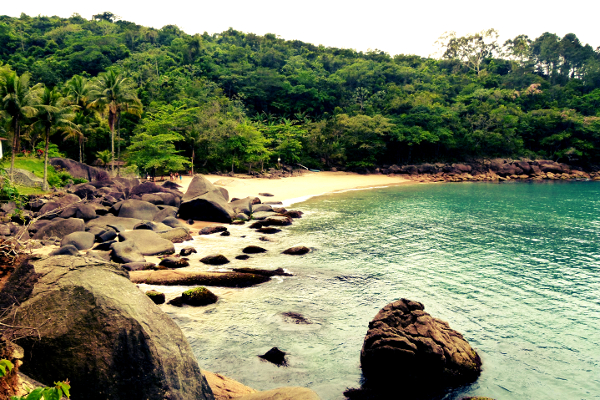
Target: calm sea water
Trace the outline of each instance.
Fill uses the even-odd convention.
[[[305,210],[305,217],[275,237],[277,242],[260,242],[257,234],[245,227],[235,227],[223,252],[222,238],[197,238],[198,257],[219,251],[232,258],[247,244],[258,244],[270,250],[265,254],[230,264],[264,268],[283,267],[294,273],[294,277],[279,278],[255,288],[214,290],[222,297],[216,305],[200,308],[162,306],[182,328],[203,368],[224,374],[260,390],[293,385],[312,387],[324,400],[341,399],[344,388],[360,386],[359,354],[368,324],[380,308],[401,297],[423,302],[427,312],[450,323],[451,327],[462,333],[483,359],[483,371],[477,383],[447,393],[445,400],[477,395],[503,399],[600,399],[600,184],[593,182],[541,184],[474,184],[413,185],[350,192],[311,199],[291,208]],[[279,368],[256,357],[275,346],[289,353],[289,366]],[[282,256],[281,250],[300,243],[315,250],[304,257]],[[308,325],[291,324],[281,314],[288,311],[299,312],[313,323]],[[168,288],[168,297],[180,293],[182,288]]]

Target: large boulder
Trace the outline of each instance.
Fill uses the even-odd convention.
[[[127,242],[114,242],[110,245],[112,260],[116,262],[125,264],[142,262],[142,263],[146,261],[144,257],[133,241],[129,241]]]
[[[88,232],[74,232],[67,235],[63,238],[61,242],[61,246],[69,245],[73,245],[79,250],[85,250],[90,249],[94,245],[95,239],[95,234]]]
[[[158,214],[160,210],[156,205],[149,202],[139,200],[131,199],[121,202],[120,206],[118,216],[122,218],[135,218],[137,219],[153,221],[156,214]]]
[[[189,219],[207,221],[231,223],[235,216],[235,212],[227,202],[221,191],[201,175],[195,175],[191,182],[187,191],[182,198],[179,210],[179,217],[183,219]]]
[[[139,219],[135,218],[126,218],[116,217],[110,214],[96,218],[87,222],[87,227],[91,229],[93,227],[97,227],[104,228],[108,226],[119,226],[125,229],[133,230],[135,226],[143,221]]]
[[[130,241],[134,243],[142,255],[154,255],[172,253],[175,251],[173,243],[169,240],[163,238],[155,232],[148,230],[136,230],[132,231],[121,232],[120,236],[123,241],[126,242]]]
[[[69,174],[75,178],[82,178],[88,180],[89,182],[94,181],[100,181],[109,179],[108,173],[101,169],[89,166],[67,158],[50,158],[49,163],[57,169],[65,169]]]
[[[55,220],[39,229],[34,235],[33,238],[39,240],[51,237],[55,237],[62,238],[74,232],[85,231],[85,225],[83,219],[71,218],[69,219],[61,219]]]
[[[413,389],[419,391],[460,385],[475,381],[481,372],[481,359],[461,334],[450,328],[448,323],[432,317],[424,311],[424,307],[421,303],[402,299],[384,306],[369,324],[369,329],[366,335],[361,353],[361,366],[367,387],[376,388],[382,391],[396,390],[400,387]]]
[[[88,400],[162,399],[179,400],[214,399],[212,392],[200,370],[189,345],[177,325],[128,279],[128,274],[115,265],[91,258],[72,256],[56,256],[34,261],[27,260],[15,270],[0,295],[0,304],[3,308],[15,305],[11,314],[11,325],[37,327],[20,332],[17,343],[25,349],[26,359],[21,371],[47,385],[69,378],[72,392]]]

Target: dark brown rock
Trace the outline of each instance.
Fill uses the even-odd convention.
[[[361,367],[368,386],[391,390],[396,389],[400,386],[422,389],[426,388],[456,386],[475,381],[481,372],[481,362],[479,357],[459,332],[451,330],[448,323],[432,317],[424,311],[424,307],[421,303],[402,299],[384,306],[370,323],[361,353]]]
[[[188,259],[184,258],[174,257],[169,257],[162,259],[159,264],[159,266],[164,266],[164,267],[173,269],[186,267],[190,265]]]
[[[187,247],[180,250],[180,255],[183,256],[188,256],[192,254],[193,253],[197,253],[196,249],[192,247]]]
[[[308,247],[302,246],[296,246],[288,249],[287,249],[281,253],[283,254],[292,255],[302,255],[306,254],[311,251]]]
[[[243,253],[248,254],[252,254],[263,253],[267,252],[267,250],[261,247],[253,245],[249,245],[242,250]]]
[[[203,228],[197,233],[200,235],[207,235],[222,232],[227,231],[227,227],[220,225],[216,226],[211,226]]]
[[[218,255],[210,255],[205,257],[199,260],[203,263],[210,265],[222,265],[226,264],[230,262],[226,257],[220,254],[216,254]]]
[[[154,290],[151,290],[146,292],[146,294],[154,303],[158,305],[166,303],[165,302],[165,294]]]
[[[263,227],[258,229],[257,228],[257,232],[267,234],[275,234],[281,232],[281,229],[276,228],[272,227]]]
[[[288,364],[286,358],[286,353],[280,350],[276,347],[274,347],[263,355],[259,355],[258,357],[266,361],[268,361],[278,366],[287,366]]]

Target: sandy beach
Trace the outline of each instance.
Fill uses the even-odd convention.
[[[228,190],[230,198],[243,198],[249,196],[257,196],[263,201],[281,201],[285,206],[316,196],[354,189],[391,186],[415,182],[410,180],[396,176],[378,175],[363,175],[346,172],[307,172],[299,176],[278,179],[252,178],[242,176],[228,177],[213,175],[204,175],[209,181]],[[184,187],[180,189],[185,193],[192,178],[184,175],[180,184]],[[271,193],[272,197],[259,195],[259,193]]]

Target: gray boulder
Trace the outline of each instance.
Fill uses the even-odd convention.
[[[246,197],[246,198],[233,201],[230,204],[236,214],[241,213],[250,216],[253,210],[252,207],[252,198],[250,197]]]
[[[158,234],[152,231],[146,230],[135,230],[133,231],[120,232],[120,236],[124,243],[129,242],[133,242],[136,246],[142,255],[154,255],[172,253],[175,251],[173,243],[169,240],[163,238]]]
[[[78,203],[69,206],[63,210],[59,216],[62,218],[71,218],[73,217],[82,219],[87,221],[88,220],[96,218],[97,216],[95,208],[91,204]]]
[[[193,240],[188,230],[184,227],[178,227],[169,230],[165,232],[159,233],[160,237],[167,240],[171,241],[173,243],[183,243],[184,241]]]
[[[68,235],[63,238],[61,242],[61,246],[69,245],[73,245],[79,250],[85,250],[89,249],[94,245],[95,239],[95,235],[89,232],[74,232]]]
[[[178,212],[178,208],[170,206],[164,206],[164,208],[162,209],[154,216],[153,221],[158,222],[163,222],[165,219],[170,218],[174,218],[176,217]]]
[[[265,204],[258,204],[252,207],[252,212],[255,213],[264,211],[265,212],[274,212],[274,211],[271,205]]]
[[[75,178],[82,178],[88,180],[89,182],[96,181],[101,181],[109,179],[108,173],[101,169],[89,166],[67,158],[50,158],[49,163],[57,169],[65,169],[69,174]]]
[[[105,228],[108,226],[120,226],[124,228],[129,230],[133,229],[135,225],[139,224],[142,220],[135,218],[126,218],[116,217],[111,214],[107,214],[107,215],[96,218],[87,222],[87,226],[90,230],[93,227],[98,227]]]
[[[53,237],[63,238],[68,235],[74,232],[81,232],[85,231],[85,225],[83,219],[71,218],[66,220],[62,219],[56,220],[49,224],[44,226],[37,231],[34,235],[33,239],[43,239]]]
[[[174,217],[168,217],[163,220],[162,223],[172,228],[183,228],[189,231],[189,228],[176,218]]]
[[[25,349],[26,359],[21,370],[29,376],[46,384],[66,379],[70,380],[72,393],[89,400],[161,399],[180,400],[213,400],[214,396],[201,371],[190,347],[177,325],[128,279],[128,274],[118,266],[91,258],[70,256],[55,256],[36,261],[27,261],[17,268],[0,295],[0,304],[3,308],[15,304],[11,322],[20,326],[35,326],[36,329],[24,330],[16,342]]]
[[[277,214],[273,211],[260,211],[258,212],[253,212],[252,217],[254,218],[253,219],[261,221],[269,217],[274,216]]]
[[[122,218],[134,218],[144,220],[154,220],[155,215],[160,211],[154,204],[145,201],[130,199],[122,202],[120,206],[118,216]]]
[[[129,241],[127,242],[114,242],[111,246],[112,254],[111,252],[112,258],[115,262],[124,264],[136,262],[144,262],[146,261],[144,257],[133,241]]]
[[[179,217],[183,219],[189,219],[207,221],[232,223],[235,213],[229,204],[221,191],[201,175],[196,175],[192,180],[187,191],[184,195],[179,210]]]
[[[13,170],[14,178],[14,182],[19,185],[29,187],[37,187],[41,188],[43,183],[43,179],[38,177],[32,173],[24,169],[14,168]]]

